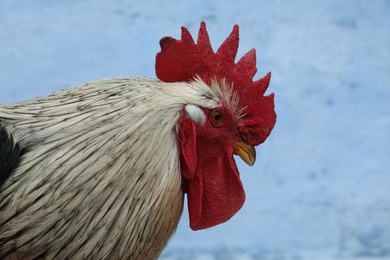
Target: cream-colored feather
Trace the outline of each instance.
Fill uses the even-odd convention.
[[[215,108],[221,101],[221,89],[211,88],[199,80],[191,83],[164,83],[156,79],[136,77],[125,77],[95,81],[63,90],[50,95],[18,103],[0,105],[0,121],[14,137],[22,149],[21,162],[0,188],[0,256],[32,258],[44,254],[49,258],[62,259],[66,258],[81,259],[156,259],[176,228],[182,212],[183,204],[176,123],[184,106],[190,104],[200,107]]]

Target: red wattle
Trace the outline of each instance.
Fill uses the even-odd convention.
[[[242,206],[245,200],[245,194],[233,156],[233,148],[229,145],[217,142],[212,144],[203,140],[201,134],[197,138],[196,127],[194,122],[183,115],[179,121],[180,151],[181,172],[183,179],[183,192],[187,193],[190,222],[190,227],[194,230],[198,230],[208,228],[224,222],[230,219]]]
[[[198,230],[208,228],[225,222],[235,215],[235,214],[242,206],[245,200],[245,194],[233,156],[232,147],[216,144],[218,147],[213,146],[213,154],[206,153],[206,158],[199,158],[199,163],[193,180],[188,181],[188,203],[190,222],[190,227],[194,230]]]

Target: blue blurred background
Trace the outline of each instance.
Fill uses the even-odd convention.
[[[252,48],[256,48],[259,71],[255,78],[259,78],[272,70],[272,78],[268,93],[274,92],[278,119],[275,129],[267,141],[257,149],[258,159],[254,167],[249,167],[237,159],[247,197],[244,207],[227,223],[202,231],[193,231],[189,228],[186,208],[175,235],[160,258],[165,260],[188,259],[204,260],[217,259],[276,259],[390,259],[390,0],[255,1],[207,0],[192,1],[172,0],[161,1],[153,0],[133,1],[127,0],[0,0],[0,103],[15,102],[47,94],[68,87],[97,79],[124,76],[140,76],[155,77],[154,65],[155,54],[160,50],[158,42],[164,35],[180,38],[181,26],[187,27],[196,39],[200,21],[205,21],[215,52],[237,23],[240,27],[240,39],[239,58]]]

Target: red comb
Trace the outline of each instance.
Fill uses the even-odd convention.
[[[235,25],[232,32],[219,48],[215,54],[212,48],[207,31],[205,22],[201,22],[197,43],[195,43],[189,31],[183,26],[182,31],[181,40],[177,40],[171,37],[165,37],[160,40],[161,51],[156,55],[156,74],[159,79],[166,82],[173,82],[192,81],[198,76],[208,85],[214,80],[220,81],[225,79],[227,83],[232,84],[235,92],[239,94],[240,98],[240,105],[247,108],[244,111],[249,122],[245,122],[245,126],[240,127],[241,132],[248,143],[257,145],[265,140],[270,133],[276,121],[276,115],[274,110],[273,93],[269,96],[263,96],[268,87],[271,74],[269,73],[261,79],[253,82],[253,78],[257,71],[256,64],[256,53],[254,48],[247,53],[235,64],[235,60],[239,43],[239,26]]]

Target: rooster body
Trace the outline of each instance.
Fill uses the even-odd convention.
[[[275,119],[273,108],[273,96],[262,97],[270,75],[259,81],[261,100],[255,104],[243,105],[248,100],[233,90],[233,84],[228,81],[207,80],[200,74],[184,80],[166,80],[164,72],[158,78],[126,77],[100,80],[80,85],[27,101],[0,106],[0,171],[0,258],[13,259],[32,259],[44,257],[50,259],[157,259],[168,240],[175,230],[182,214],[184,193],[188,194],[191,228],[195,230],[209,227],[227,221],[242,207],[245,197],[232,154],[238,154],[251,165],[254,161],[254,146],[263,142],[272,129]],[[257,113],[251,112],[259,106],[264,110],[265,120],[259,122]],[[165,48],[168,40],[164,38],[160,44]]]
[[[1,123],[13,137],[24,157],[15,171],[4,183],[1,192],[0,240],[2,245],[0,254],[11,254],[17,248],[19,252],[43,254],[58,258],[69,256],[79,259],[85,258],[96,259],[108,257],[115,259],[137,256],[141,259],[149,259],[157,256],[175,229],[182,213],[183,201],[175,125],[184,104],[188,102],[210,106],[214,103],[204,99],[200,85],[167,84],[155,79],[129,77],[98,81],[71,88],[40,98],[0,107]],[[198,92],[185,100],[176,94]],[[128,248],[132,238],[140,241],[137,246]],[[26,243],[33,239],[36,243]]]

